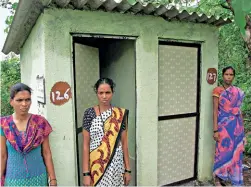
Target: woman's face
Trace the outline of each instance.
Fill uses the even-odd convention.
[[[16,114],[24,115],[28,114],[31,104],[31,94],[27,91],[21,91],[17,92],[13,99],[10,100],[10,103],[14,110]]]
[[[110,105],[110,103],[112,99],[113,93],[109,84],[103,83],[105,84],[100,84],[97,91],[97,95],[99,102],[99,104],[106,105]]]
[[[225,84],[230,85],[231,85],[233,80],[234,80],[234,73],[232,69],[227,69],[224,74],[223,76],[223,80]]]

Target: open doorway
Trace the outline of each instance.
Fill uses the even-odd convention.
[[[132,179],[130,185],[136,186],[136,110],[136,77],[135,38],[97,35],[73,35],[73,56],[74,82],[75,114],[77,155],[76,155],[78,167],[78,184],[82,186],[82,122],[84,111],[88,108],[97,104],[97,99],[93,89],[93,86],[100,77],[108,77],[114,80],[116,84],[115,93],[112,101],[112,105],[129,109],[129,116],[128,139],[129,145],[130,163],[132,171]]]

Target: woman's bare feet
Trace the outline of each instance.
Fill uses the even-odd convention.
[[[217,187],[221,187],[222,186],[221,183],[220,178],[216,176],[214,178],[214,185]]]

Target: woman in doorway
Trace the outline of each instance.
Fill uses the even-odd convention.
[[[231,181],[232,185],[237,186],[243,185],[242,160],[243,158],[244,145],[246,140],[244,134],[244,128],[243,119],[240,108],[244,97],[243,91],[239,88],[232,85],[232,82],[235,76],[235,71],[233,67],[229,66],[222,70],[223,80],[222,86],[216,87],[213,91],[213,119],[214,123],[213,127],[214,133],[213,137],[216,142],[216,146],[214,164],[213,172],[216,186],[221,186],[221,182],[229,180]]]
[[[110,78],[100,78],[94,86],[94,90],[97,95],[98,101],[98,105],[87,109],[84,113],[83,122],[83,186],[121,186],[130,184],[131,174],[129,159],[127,134],[128,122],[128,110],[110,105],[114,91],[115,84]]]
[[[1,117],[1,185],[10,186],[48,186],[48,179],[47,172],[51,181],[49,181],[50,186],[56,186],[57,184],[52,158],[49,142],[49,134],[53,131],[47,120],[41,116],[29,113],[29,111],[31,104],[31,88],[24,84],[18,83],[11,88],[10,97],[10,103],[14,110],[13,115]]]

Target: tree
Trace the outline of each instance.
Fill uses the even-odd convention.
[[[249,0],[225,0],[220,3],[221,7],[227,10],[229,10],[234,17],[235,24],[239,27],[242,37],[248,50],[248,55],[246,63],[248,69],[249,68],[250,70],[251,66],[251,20],[249,15],[251,12],[251,1]]]
[[[11,53],[11,54],[7,56],[6,60],[1,61],[1,77],[0,81],[1,87],[1,116],[5,115],[9,115],[13,113],[13,110],[9,103],[10,99],[9,95],[10,93],[10,87],[15,84],[19,82],[20,82],[21,77],[20,70],[19,57],[13,53]],[[12,3],[8,1],[10,0],[1,0],[0,3],[0,7],[11,9],[10,10],[11,15],[7,17],[5,22],[7,27],[4,30],[4,32],[8,33],[11,24],[14,16],[15,11],[17,7],[17,3]]]
[[[198,7],[197,6],[196,11],[218,16],[229,17],[233,19],[233,23],[224,26],[219,29],[219,69],[229,65],[233,66],[236,70],[237,74],[236,75],[234,84],[241,88],[245,93],[245,97],[242,109],[244,116],[245,127],[246,131],[251,131],[251,75],[250,56],[251,52],[250,45],[250,30],[249,25],[250,20],[245,19],[245,16],[242,12],[242,16],[236,18],[234,13],[239,11],[243,11],[237,8],[233,8],[232,6],[236,6],[236,4],[232,5],[230,1],[222,0],[201,0]],[[221,77],[222,79],[221,72],[219,72],[219,82],[222,82]],[[241,25],[243,25],[243,21],[244,19],[244,26],[242,29]],[[244,6],[249,6],[251,3],[247,4]],[[244,0],[240,0],[241,4]],[[248,14],[245,15],[249,18]],[[237,23],[241,21],[242,23]]]
[[[1,116],[5,115],[9,115],[13,113],[13,110],[9,103],[10,99],[9,94],[10,96],[10,87],[15,84],[21,81],[20,78],[20,71],[19,58],[15,57],[4,60],[4,61],[1,62],[1,77],[0,81],[1,87]]]
[[[226,0],[227,5],[226,7],[223,3],[221,6],[226,9],[230,10],[234,16],[234,19],[237,26],[239,27],[249,52],[248,58],[248,62],[249,68],[251,65],[251,22],[249,14],[251,13],[251,1],[249,0]]]
[[[220,28],[219,37],[219,69],[224,69],[222,68],[230,65],[234,67],[237,73],[236,74],[235,80],[234,84],[241,88],[245,93],[245,98],[243,103],[242,110],[244,118],[245,126],[246,131],[251,131],[251,91],[250,87],[251,85],[251,81],[250,72],[246,66],[246,60],[248,57],[248,53],[249,53],[243,40],[240,36],[240,34],[239,27],[237,26],[233,23],[227,25]],[[220,78],[219,82],[222,82],[222,78],[221,73],[220,71],[218,77]]]
[[[0,7],[6,8],[10,10],[10,15],[8,16],[7,17],[5,21],[7,27],[4,30],[5,33],[8,33],[10,28],[10,26],[13,20],[15,12],[17,8],[18,4],[17,2],[13,3],[8,0],[0,0]]]

